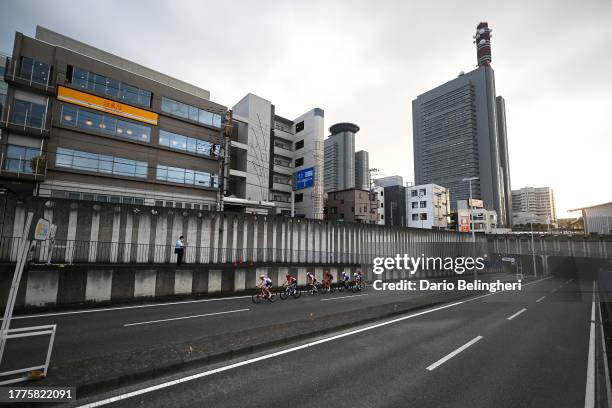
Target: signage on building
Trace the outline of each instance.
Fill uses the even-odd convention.
[[[461,232],[470,232],[470,219],[469,215],[467,216],[462,216],[460,217],[459,230]]]
[[[142,122],[154,125],[158,125],[158,115],[153,112],[138,108],[119,102],[114,101],[69,88],[59,86],[57,99],[60,100],[100,111],[109,113]]]
[[[484,206],[483,201],[479,199],[469,199],[468,201],[468,205],[475,208],[483,208]]]
[[[299,171],[295,173],[295,190],[299,190],[315,186],[314,185],[314,177],[315,171],[314,166],[306,169]]]

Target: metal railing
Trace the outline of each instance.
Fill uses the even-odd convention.
[[[24,77],[21,67],[18,66],[18,61],[13,58],[6,58],[5,73],[5,79],[12,81],[17,82],[31,86],[36,85],[48,91],[52,91],[55,87],[52,81],[52,66],[49,67],[44,78],[38,78],[35,74],[35,64],[33,64],[29,71],[25,71],[30,75]]]
[[[32,168],[32,159],[26,159],[21,157],[15,158],[5,156],[3,152],[0,158],[0,174],[5,173],[9,173],[14,174],[18,177],[25,175],[34,177],[35,178],[41,177],[42,178],[47,174],[47,161],[36,160],[36,166],[43,164],[42,168]]]

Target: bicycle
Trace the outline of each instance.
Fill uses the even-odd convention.
[[[306,293],[310,294],[311,295],[316,295],[320,293],[321,289],[320,290],[321,284],[317,282],[315,283],[308,283],[306,286]]]
[[[257,304],[261,303],[262,299],[268,300],[269,302],[273,303],[276,299],[276,294],[272,291],[271,290],[269,295],[265,294],[262,288],[258,288],[258,290],[252,296],[252,302]]]
[[[297,285],[290,285],[285,288],[286,289],[279,294],[280,298],[284,300],[289,299],[287,298],[292,297],[296,299],[300,297],[301,296],[301,292],[297,287]]]
[[[324,283],[321,285],[320,292],[321,294],[330,293],[334,293],[336,290],[336,286],[330,282],[328,282],[327,285]]]

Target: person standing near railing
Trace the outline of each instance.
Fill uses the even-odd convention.
[[[184,247],[185,245],[184,240],[184,236],[181,235],[175,244],[175,252],[177,256],[177,266],[181,266],[183,258],[184,254]]]

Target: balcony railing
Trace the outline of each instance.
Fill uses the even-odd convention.
[[[7,158],[3,152],[0,158],[0,176],[7,176],[22,179],[28,179],[28,178],[36,180],[44,179],[47,172],[47,160],[35,160],[34,163],[35,168],[32,167],[33,163],[33,159],[9,157]]]
[[[35,70],[35,64],[28,70],[25,71],[19,67],[18,60],[11,58],[7,58],[6,61],[4,77],[5,81],[19,85],[25,85],[42,90],[48,93],[52,93],[55,89],[55,85],[53,84],[52,75],[53,70],[50,65],[48,69],[43,75]]]

